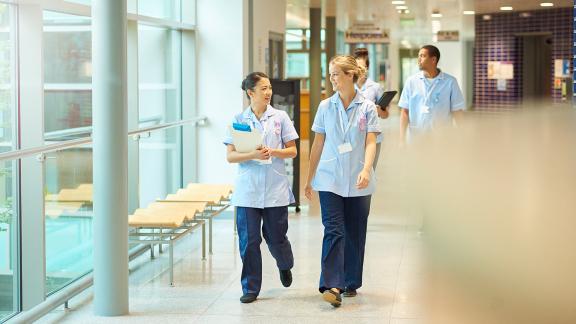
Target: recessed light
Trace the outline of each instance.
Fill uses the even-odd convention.
[[[404,10],[406,11],[403,13],[408,14],[410,13],[410,10],[406,9],[408,10]]]
[[[397,10],[397,12],[401,14],[402,12],[402,10]]]
[[[552,7],[555,5],[552,3],[548,2],[547,2],[540,3],[540,6],[543,7]]]
[[[504,6],[500,7],[500,10],[503,11],[512,11],[513,9],[513,7],[509,6]]]
[[[436,18],[441,18],[442,16],[442,15],[438,9],[434,9],[432,12],[431,17]]]
[[[402,0],[399,0],[395,1],[390,2],[394,5],[404,5],[405,3],[406,2]]]
[[[466,15],[475,15],[475,11],[466,10],[468,11],[463,11],[463,14]]]
[[[408,7],[403,5],[396,6],[396,9],[399,10],[404,10],[408,9]]]

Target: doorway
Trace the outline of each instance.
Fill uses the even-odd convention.
[[[552,51],[552,34],[548,33],[543,34],[526,34],[518,35],[520,41],[520,45],[522,58],[522,84],[523,88],[522,95],[523,100],[536,100],[551,99],[552,92],[551,73]]]

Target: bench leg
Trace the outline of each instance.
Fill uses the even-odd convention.
[[[206,233],[206,225],[204,221],[202,224],[202,260],[206,260],[206,237],[205,239]]]
[[[209,221],[209,254],[211,255],[213,254],[212,243],[212,219],[210,216]]]
[[[170,237],[169,246],[169,254],[170,272],[170,286],[172,287],[174,286],[173,279],[174,273],[173,254],[173,242]]]
[[[233,227],[234,235],[237,235],[237,209],[238,208],[234,207],[233,216]]]
[[[159,245],[159,254],[163,253],[163,246],[161,242]],[[159,230],[160,235],[161,234],[163,233],[163,229],[161,227]],[[159,237],[162,241],[162,235],[161,235]]]

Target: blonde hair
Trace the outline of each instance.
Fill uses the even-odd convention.
[[[337,55],[332,58],[329,63],[330,65],[334,65],[339,67],[344,73],[348,74],[353,73],[353,82],[356,83],[361,73],[361,69],[357,63],[355,57],[348,55]]]

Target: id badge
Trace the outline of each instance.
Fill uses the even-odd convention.
[[[343,144],[342,144],[338,146],[338,150],[340,154],[344,154],[352,151],[352,147],[350,143],[348,142]]]
[[[422,110],[422,112],[426,114],[430,113],[430,109],[429,106],[424,106]]]

